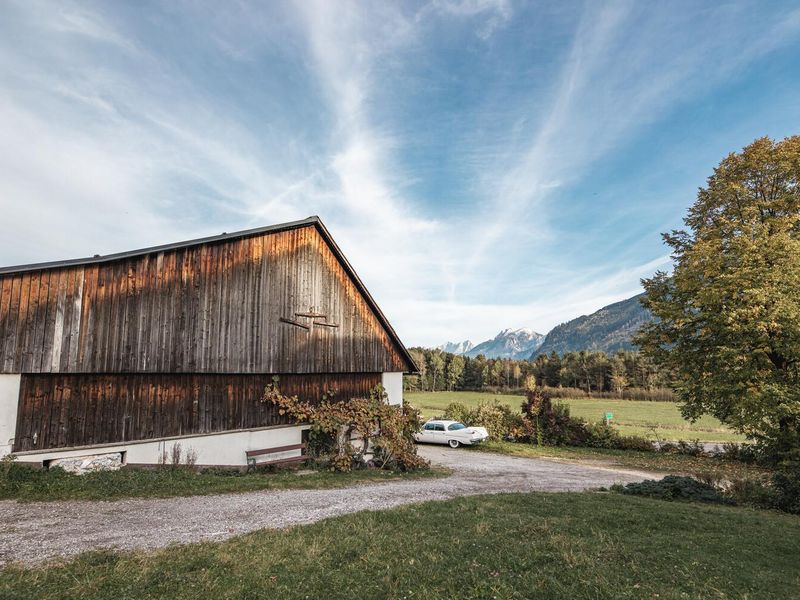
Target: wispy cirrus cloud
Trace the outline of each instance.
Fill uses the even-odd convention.
[[[119,228],[129,229],[121,240],[141,244],[214,227],[210,215],[224,226],[270,204],[268,199],[288,193],[297,182],[291,178],[292,171],[299,172],[307,165],[286,165],[288,137],[277,141],[272,148],[261,141],[241,123],[228,117],[208,94],[177,69],[174,63],[145,48],[145,43],[96,12],[90,15],[84,7],[65,3],[53,12],[45,5],[17,5],[17,18],[37,42],[35,55],[11,61],[12,51],[7,47],[3,67],[4,113],[4,146],[11,155],[1,164],[7,185],[14,185],[17,206],[38,205],[46,212],[60,211],[77,217],[83,206],[92,217],[79,229],[96,238],[108,230],[117,232],[98,246],[104,251],[109,243],[120,243]],[[139,228],[119,222],[119,215],[129,213],[147,220],[148,226]],[[278,202],[269,207],[274,219],[286,219],[296,214]],[[41,188],[28,198],[18,178]],[[12,226],[37,228],[32,219],[21,219]],[[104,198],[101,210],[91,204],[94,197]],[[73,236],[65,232],[65,244]]]
[[[428,6],[433,10],[449,16],[453,16],[472,20],[477,18],[476,33],[483,41],[488,39],[511,19],[513,12],[511,0],[465,0],[461,1],[451,0],[435,0]],[[421,11],[422,15],[427,11]]]
[[[425,4],[332,2],[140,5],[81,2],[8,2],[0,6],[0,200],[0,262],[6,264],[114,251],[320,214],[407,342],[431,344],[469,336],[476,342],[505,327],[531,326],[539,330],[637,292],[639,278],[669,264],[656,234],[677,222],[694,189],[722,154],[762,133],[788,134],[785,124],[797,122],[797,71],[783,54],[800,46],[800,12],[776,5],[695,3],[647,5],[633,2],[531,5],[502,0],[433,1]],[[734,100],[736,85],[747,90]]]
[[[493,254],[487,248],[499,242],[520,223],[525,212],[536,206],[545,217],[550,213],[545,203],[555,190],[579,179],[591,163],[610,153],[669,112],[737,75],[742,69],[775,49],[797,40],[800,33],[800,9],[764,18],[763,27],[749,28],[744,20],[746,12],[729,4],[704,9],[704,17],[715,23],[715,35],[697,36],[697,30],[687,26],[698,15],[627,1],[602,4],[589,4],[577,24],[571,45],[551,94],[550,108],[530,136],[530,145],[520,148],[520,159],[499,166],[487,184],[491,218],[480,225],[485,232],[473,255],[474,261]],[[554,238],[545,231],[542,240],[550,243]]]
[[[406,281],[417,280],[424,289],[441,276],[443,261],[432,263],[429,256],[438,254],[442,259],[448,250],[438,242],[442,226],[436,219],[425,216],[423,209],[403,194],[404,181],[408,176],[393,161],[393,153],[401,151],[404,140],[397,134],[374,123],[370,108],[375,101],[374,90],[380,84],[378,64],[397,51],[412,43],[416,34],[411,21],[391,5],[373,5],[374,13],[355,3],[334,4],[322,2],[298,2],[306,29],[314,67],[334,116],[334,126],[328,133],[330,140],[330,160],[321,193],[335,195],[336,212],[345,211],[347,215],[336,215],[333,220],[339,230],[344,232],[344,247],[354,253],[355,261],[368,275],[368,280],[380,282],[378,296],[391,303],[398,294],[406,294]],[[387,277],[386,265],[391,264],[392,273]]]

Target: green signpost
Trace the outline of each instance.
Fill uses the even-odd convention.
[[[606,424],[609,424],[613,417],[613,413],[609,412],[606,412],[605,415],[605,420]]]

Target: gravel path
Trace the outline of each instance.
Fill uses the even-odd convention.
[[[223,539],[262,528],[279,528],[359,511],[382,509],[430,500],[442,500],[464,495],[524,491],[577,491],[644,479],[649,473],[606,469],[550,460],[521,458],[435,446],[419,446],[420,453],[434,463],[452,468],[455,474],[445,478],[372,483],[344,489],[264,491],[236,494],[155,499],[135,499],[115,501],[68,501],[32,503],[0,502],[0,565],[12,561],[33,562],[99,548],[137,549],[162,547],[171,544]]]

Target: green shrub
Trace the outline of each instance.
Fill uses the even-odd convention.
[[[796,468],[783,469],[776,472],[772,478],[772,487],[773,491],[772,500],[772,506],[776,509],[794,514],[800,514],[800,468]]]
[[[621,436],[615,429],[603,422],[597,423],[587,423],[584,425],[587,435],[585,446],[601,448],[617,448]]]
[[[762,480],[749,478],[745,479],[736,478],[729,481],[726,486],[725,493],[738,504],[761,508],[770,508],[774,507],[774,493],[772,487],[769,483]]]
[[[560,403],[553,404],[548,392],[537,388],[528,391],[526,401],[521,405],[523,425],[529,429],[525,440],[540,445],[561,445],[630,450],[653,451],[653,445],[645,438],[633,436],[623,436],[613,427],[603,422],[589,423],[582,419],[571,416],[569,406]]]
[[[587,423],[584,425],[587,435],[585,445],[591,447],[622,450],[653,451],[654,449],[652,442],[640,436],[623,436],[613,427],[601,421],[597,423]]]
[[[528,438],[532,443],[543,445],[571,445],[578,446],[585,445],[588,438],[585,421],[571,417],[569,407],[562,404],[553,404],[550,395],[539,388],[527,391],[525,402],[521,406],[523,417],[530,430]]]
[[[620,437],[615,448],[621,450],[630,450],[646,452],[653,452],[655,449],[652,441],[640,436],[620,436]]]
[[[728,460],[751,464],[760,461],[760,448],[755,444],[724,443],[722,447],[722,451],[719,453],[719,457]]]
[[[510,435],[512,430],[518,423],[520,416],[514,413],[512,409],[506,405],[500,403],[496,400],[480,402],[476,407],[468,411],[463,420],[464,423],[469,426],[481,426],[486,428],[490,436],[495,439],[505,439]]]
[[[448,404],[444,411],[444,417],[449,419],[467,424],[469,412],[467,406],[462,403],[457,402],[453,402]]]
[[[451,403],[444,409],[444,418],[461,422],[468,426],[478,426],[486,428],[490,436],[498,440],[516,438],[521,425],[522,417],[505,404],[501,404],[494,399],[480,402],[476,407],[469,409],[464,404],[456,402]]]
[[[669,475],[658,481],[654,480],[646,480],[642,482],[630,483],[624,486],[613,486],[613,490],[625,494],[642,496],[671,501],[692,501],[723,504],[736,504],[731,498],[725,496],[722,492],[712,485],[690,477]]]
[[[661,442],[659,446],[659,451],[664,453],[684,455],[697,457],[703,455],[705,451],[704,447],[698,439],[691,442],[680,440],[676,442]]]
[[[725,484],[725,493],[738,504],[768,509],[773,509],[794,514],[800,514],[800,469],[786,467],[778,469],[767,478],[733,479]]]
[[[582,419],[570,416],[570,409],[568,405],[558,403],[551,405],[550,411],[543,411],[539,418],[542,429],[542,439],[546,445],[562,445],[585,446],[589,439],[590,435],[586,428],[587,423]]]

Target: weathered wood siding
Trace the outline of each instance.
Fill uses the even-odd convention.
[[[261,373],[289,372],[304,373],[407,371],[400,347],[393,341],[327,243],[313,225],[295,229],[135,256],[104,263],[0,275],[0,373],[102,373],[106,372]],[[312,326],[309,330],[279,320],[310,310],[327,316],[327,322],[339,327]],[[308,325],[311,319],[297,318]]]
[[[279,415],[274,405],[259,402],[266,387],[272,380],[272,375],[221,375],[103,374],[99,375],[38,374],[22,376],[14,452],[139,440],[241,429],[289,423],[288,417]],[[318,402],[327,390],[337,390],[336,399],[364,397],[381,382],[381,374],[280,375],[280,388],[283,393]]]

